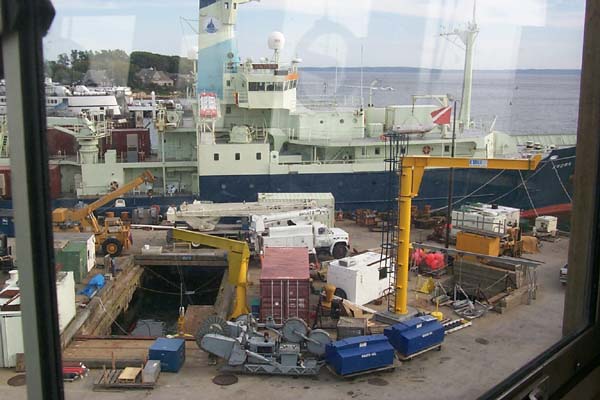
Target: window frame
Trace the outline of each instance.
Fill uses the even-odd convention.
[[[53,400],[63,398],[62,372],[60,368],[56,298],[52,276],[53,259],[47,160],[45,106],[43,87],[42,37],[46,33],[54,14],[54,9],[48,0],[21,0],[14,13],[7,12],[6,8],[18,3],[2,3],[2,18],[2,47],[5,75],[7,79],[7,104],[13,116],[9,121],[12,158],[13,177],[24,184],[13,186],[13,195],[16,199],[15,216],[19,241],[18,252],[23,304],[31,307],[23,307],[24,340],[26,348],[28,398]],[[572,233],[569,252],[569,266],[580,265],[587,268],[570,268],[566,292],[563,339],[485,394],[482,398],[524,398],[542,382],[547,393],[555,397],[571,393],[584,385],[597,393],[599,389],[594,381],[586,378],[596,373],[600,355],[600,303],[598,295],[600,276],[597,267],[600,263],[600,178],[600,78],[593,79],[594,71],[600,70],[600,0],[587,0],[583,55],[578,132],[577,157],[580,161],[575,169],[575,184],[577,188],[573,200]]]
[[[575,390],[586,390],[587,394],[600,393],[600,388],[594,379],[584,379],[591,373],[597,374],[600,363],[600,277],[598,265],[600,265],[600,163],[600,78],[594,79],[594,71],[600,70],[600,0],[587,0],[586,6],[581,79],[576,158],[574,181],[575,192],[573,198],[571,225],[572,229],[569,250],[569,270],[563,321],[563,339],[511,375],[501,383],[484,394],[481,398],[499,399],[526,398],[534,389],[539,388],[547,394],[557,398],[568,395]]]

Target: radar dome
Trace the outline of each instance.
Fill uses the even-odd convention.
[[[268,40],[268,45],[271,50],[282,50],[285,44],[285,37],[281,32],[275,31],[269,35]]]

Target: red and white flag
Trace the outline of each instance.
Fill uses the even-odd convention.
[[[433,111],[431,114],[433,121],[434,124],[443,125],[450,124],[451,118],[452,107],[451,106],[447,106]]]

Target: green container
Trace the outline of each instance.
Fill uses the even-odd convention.
[[[84,242],[69,242],[63,249],[55,249],[55,264],[62,264],[62,271],[72,271],[74,274],[74,279],[75,283],[81,283],[87,276],[87,244]]]

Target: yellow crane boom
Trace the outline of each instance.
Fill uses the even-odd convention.
[[[417,197],[425,169],[434,167],[461,168],[499,169],[510,170],[534,170],[541,160],[541,155],[536,155],[528,159],[479,159],[424,156],[406,156],[402,158],[400,176],[400,183],[398,199],[398,242],[397,269],[395,287],[396,296],[395,297],[394,312],[398,314],[407,314],[409,257],[411,214],[412,198]]]
[[[173,239],[202,244],[203,245],[227,251],[228,269],[229,276],[228,277],[229,283],[236,288],[236,295],[232,312],[230,316],[231,320],[241,315],[248,314],[249,310],[247,305],[246,292],[248,267],[250,256],[250,251],[248,245],[245,241],[240,241],[182,229],[172,229]]]
[[[153,182],[155,178],[150,171],[146,171],[138,177],[112,192],[109,193],[92,203],[81,208],[58,208],[52,211],[53,226],[53,230],[59,232],[69,231],[72,232],[93,232],[96,239],[96,252],[102,251],[106,254],[116,256],[120,255],[122,250],[129,248],[130,243],[130,230],[129,225],[123,223],[119,217],[105,218],[104,225],[100,225],[94,213],[98,208],[121,196],[127,192],[144,183],[149,182]]]
[[[120,197],[126,193],[145,183],[150,183],[154,182],[155,178],[151,172],[147,170],[133,180],[127,183],[115,190],[103,196],[94,202],[81,208],[75,209],[59,209],[55,210],[57,218],[54,219],[62,222],[66,220],[71,221],[84,221],[96,210],[106,204]],[[94,224],[91,220],[90,223]]]

